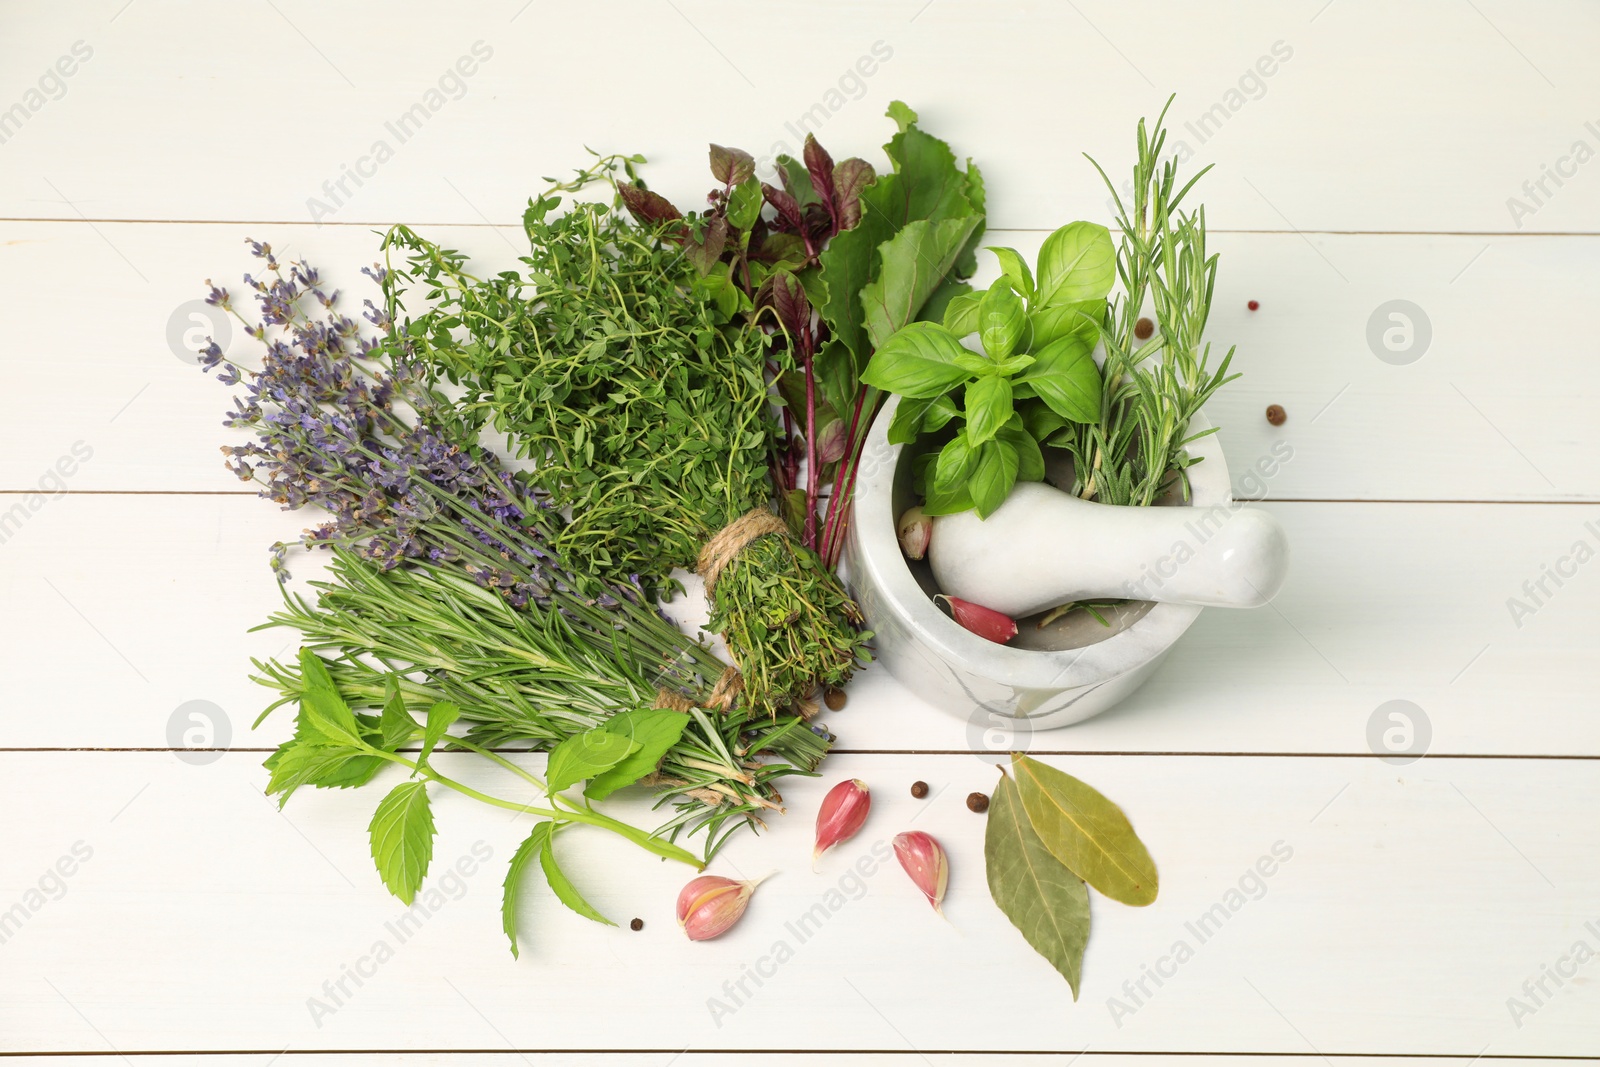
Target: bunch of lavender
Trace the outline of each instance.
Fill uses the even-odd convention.
[[[302,538],[306,547],[336,549],[340,559],[312,605],[297,597],[269,624],[295,627],[327,658],[329,671],[353,707],[383,705],[379,676],[399,672],[458,703],[480,742],[550,748],[623,710],[717,704],[719,715],[692,714],[681,738],[666,754],[654,779],[680,807],[671,832],[708,828],[714,847],[720,826],[778,803],[772,780],[784,774],[809,772],[826,752],[827,740],[793,716],[755,719],[731,702],[725,665],[674,627],[644,596],[637,581],[601,583],[571,571],[550,547],[561,517],[476,440],[476,432],[413,368],[384,311],[367,301],[365,317],[383,333],[377,340],[336,309],[337,298],[305,263],[280,264],[268,245],[249,242],[267,276],[244,278],[260,308],[261,322],[247,321],[226,290],[212,286],[207,301],[231,313],[267,350],[261,367],[253,372],[228,361],[213,341],[201,362],[228,385],[244,385],[225,424],[254,431],[254,442],[223,447],[230,469],[285,508],[320,507],[329,517]],[[303,699],[309,682],[293,664],[263,663],[260,679],[290,700]],[[473,588],[503,606],[498,617],[460,593]],[[286,545],[273,547],[273,568],[284,581]],[[364,271],[382,286],[383,268]],[[454,581],[459,595],[441,595]]]

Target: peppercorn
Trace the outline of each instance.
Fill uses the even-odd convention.
[[[1285,410],[1281,405],[1273,404],[1266,408],[1266,418],[1269,423],[1274,426],[1279,426],[1283,425],[1287,417]]]
[[[1253,299],[1247,302],[1247,306],[1250,311],[1254,311],[1258,310],[1260,306],[1259,301]]]
[[[911,795],[915,798],[921,799],[927,796],[930,788],[926,782],[919,780],[913,783],[910,788]]]
[[[847,699],[845,692],[838,688],[828,688],[824,696],[824,703],[831,711],[839,711],[846,705]]]
[[[637,918],[632,919],[629,925],[631,930],[636,931],[642,930],[644,924],[642,919],[635,917]]]
[[[979,792],[974,792],[969,794],[966,800],[966,804],[968,809],[976,813],[983,813],[989,808],[989,798],[986,794]]]
[[[1141,340],[1147,339],[1153,334],[1154,326],[1152,320],[1146,317],[1142,317],[1137,320],[1134,329],[1134,333],[1135,337]]]

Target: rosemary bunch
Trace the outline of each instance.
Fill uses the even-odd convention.
[[[384,275],[395,337],[417,361],[467,391],[460,410],[468,417],[507,433],[518,454],[535,460],[527,481],[571,518],[551,532],[553,550],[594,581],[638,580],[653,596],[671,592],[673,568],[696,569],[706,576],[712,630],[722,635],[742,676],[743,698],[752,711],[773,716],[823,686],[841,685],[866,655],[859,612],[815,553],[791,540],[770,512],[769,452],[774,431],[766,375],[767,337],[703,294],[699,274],[661,227],[640,227],[613,205],[580,202],[556,216],[561,192],[607,178],[620,162],[612,156],[530,204],[524,222],[532,246],[522,271],[481,278],[468,273],[464,257],[397,226],[384,243],[406,261]],[[406,287],[425,291],[428,304],[407,318]],[[731,537],[741,519],[750,538]]]
[[[505,599],[436,565],[423,563],[383,573],[346,551],[336,548],[327,581],[312,581],[315,603],[295,595],[262,626],[296,629],[306,647],[326,655],[326,669],[352,707],[381,708],[394,675],[408,704],[443,699],[455,703],[471,727],[464,740],[484,748],[512,745],[550,748],[625,711],[657,706],[660,691],[705,692],[723,667],[702,647],[641,632],[608,648],[585,639],[563,615],[514,609]],[[658,789],[659,806],[676,801],[676,816],[655,831],[673,839],[681,832],[706,831],[708,861],[738,826],[778,807],[777,779],[812,770],[827,752],[827,742],[797,717],[753,717],[743,705],[721,712],[687,707],[688,725],[645,784]],[[257,660],[258,681],[282,693],[278,704],[304,699],[305,679],[293,665]]]
[[[1216,428],[1189,435],[1188,423],[1215,391],[1238,376],[1226,374],[1234,352],[1231,348],[1214,371],[1209,368],[1210,345],[1200,340],[1208,319],[1218,259],[1207,253],[1204,207],[1190,214],[1178,206],[1209,166],[1178,187],[1176,161],[1160,159],[1166,136],[1164,107],[1150,135],[1142,119],[1137,127],[1137,153],[1130,199],[1126,204],[1100,165],[1095,163],[1118,208],[1117,272],[1124,292],[1112,299],[1101,335],[1105,347],[1101,417],[1097,422],[1077,424],[1071,444],[1079,496],[1117,505],[1150,505],[1177,479],[1188,499],[1187,468],[1194,462],[1186,447]],[[1158,327],[1148,341],[1141,342],[1134,331],[1148,295]]]

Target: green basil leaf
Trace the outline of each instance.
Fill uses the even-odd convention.
[[[601,914],[588,903],[576,889],[557,865],[553,852],[554,834],[550,834],[546,839],[539,853],[540,865],[552,889],[560,901],[573,911],[587,918],[605,925],[616,926],[614,922]]]
[[[1009,377],[1029,367],[1036,361],[1034,356],[1024,354],[1019,355],[1013,355],[997,363],[994,371],[1000,375]]]
[[[738,230],[749,230],[759,216],[764,202],[763,194],[760,181],[753,176],[734,186],[729,195],[726,211],[727,221]]]
[[[1012,758],[1018,791],[1030,824],[1052,854],[1071,871],[1107,897],[1132,906],[1145,906],[1157,899],[1158,877],[1153,860],[1120,808],[1087,784],[1050,766],[1018,754]]]
[[[975,452],[965,432],[958,434],[940,450],[934,470],[932,486],[947,490],[954,488],[966,480],[975,461]]]
[[[951,299],[946,306],[943,317],[943,326],[958,338],[966,337],[978,329],[978,310],[982,294],[966,293]]]
[[[1038,304],[1042,306],[1106,298],[1116,278],[1115,251],[1106,226],[1085,222],[1074,222],[1059,228],[1044,241],[1038,259],[1037,282]]]
[[[980,518],[985,518],[996,510],[1005,500],[1017,480],[1019,457],[1016,449],[1006,441],[995,439],[986,442],[977,449],[977,458],[968,481],[973,503]]]
[[[939,430],[953,418],[961,416],[962,413],[948,394],[933,399],[922,419],[922,429],[931,432]]]
[[[923,421],[926,414],[938,398],[918,398],[902,397],[898,401],[887,432],[888,444],[908,444],[914,441],[923,428]]]
[[[982,355],[963,349],[963,353],[955,357],[955,363],[970,375],[983,376],[995,374],[997,365],[993,361]]]
[[[965,394],[966,436],[973,446],[981,445],[992,438],[1013,414],[1011,384],[1007,378],[997,374],[979,378],[968,386]]]
[[[549,840],[553,824],[548,821],[537,823],[528,838],[520,845],[513,856],[503,884],[502,911],[502,926],[509,940],[513,957],[519,957],[519,949],[516,932],[516,916],[520,885],[523,874],[529,864],[541,854]]]
[[[881,390],[915,398],[928,398],[947,392],[971,376],[956,361],[963,353],[970,354],[949,331],[934,323],[914,322],[898,330],[874,353],[862,375],[862,382]]]
[[[1106,305],[1103,299],[1065,303],[1037,308],[1029,315],[1032,329],[1032,348],[1038,349],[1060,338],[1071,335],[1079,337],[1092,349],[1099,341],[1099,327],[1104,319]]]
[[[1027,819],[1016,785],[1004,774],[993,792],[987,819],[984,848],[988,886],[998,908],[1024,936],[1025,940],[1067,980],[1076,1001],[1079,991],[1082,961],[1091,926],[1086,884],[1051,855]]]
[[[1034,279],[1029,267],[1025,260],[1016,250],[1009,247],[992,247],[988,250],[993,252],[999,261],[1003,276],[1009,279],[1017,291],[1031,300],[1035,297]]]
[[[924,494],[924,512],[931,516],[954,514],[972,510],[974,504],[967,485],[963,482],[950,487],[943,487],[933,484],[928,485]]]
[[[1101,416],[1102,381],[1099,369],[1095,365],[1090,348],[1077,336],[1066,336],[1034,352],[1035,362],[1019,379],[1032,387],[1040,399],[1059,415],[1074,422],[1095,423]]]
[[[1042,402],[1034,402],[1022,407],[1021,412],[1025,427],[1036,441],[1044,441],[1057,431],[1067,426],[1069,422]]]
[[[355,717],[335,685],[322,659],[308,648],[302,648],[299,653],[303,689],[301,705],[305,724],[316,734],[328,741],[360,748],[363,744]]]
[[[435,827],[424,781],[406,781],[395,787],[380,803],[369,825],[371,850],[378,872],[386,887],[405,904],[411,904],[431,862]]]
[[[615,766],[640,747],[639,743],[619,734],[610,732],[603,727],[595,727],[566,739],[551,751],[546,769],[546,786],[551,794],[559,792],[582,780],[588,779]]]
[[[981,344],[992,360],[1001,361],[1020,348],[1026,348],[1024,342],[1028,329],[1026,308],[1021,298],[1005,280],[996,281],[983,296],[979,308],[978,327]]]
[[[631,709],[617,714],[605,722],[603,729],[637,742],[639,747],[609,769],[593,776],[584,790],[584,796],[597,800],[603,800],[617,790],[636,783],[639,779],[655,771],[668,750],[679,741],[690,717],[680,712],[652,708],[648,709]]]
[[[456,704],[446,701],[440,701],[432,705],[428,711],[421,749],[417,761],[420,765],[425,762],[439,741],[443,739],[449,727],[460,718],[461,710]]]
[[[411,740],[416,730],[416,723],[406,708],[400,689],[398,677],[392,674],[387,677],[385,684],[385,699],[380,720],[380,747],[389,752],[393,752]]]
[[[996,437],[1010,445],[1016,450],[1018,458],[1017,481],[1030,482],[1043,481],[1045,474],[1045,462],[1039,443],[1022,424],[1021,419],[1013,416],[1014,421],[1009,423],[998,431]]]

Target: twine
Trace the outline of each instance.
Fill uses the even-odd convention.
[[[788,535],[788,527],[784,521],[765,507],[756,507],[728,524],[710,538],[702,549],[697,562],[697,571],[704,580],[706,595],[710,596],[723,569],[754,540],[767,535]]]

